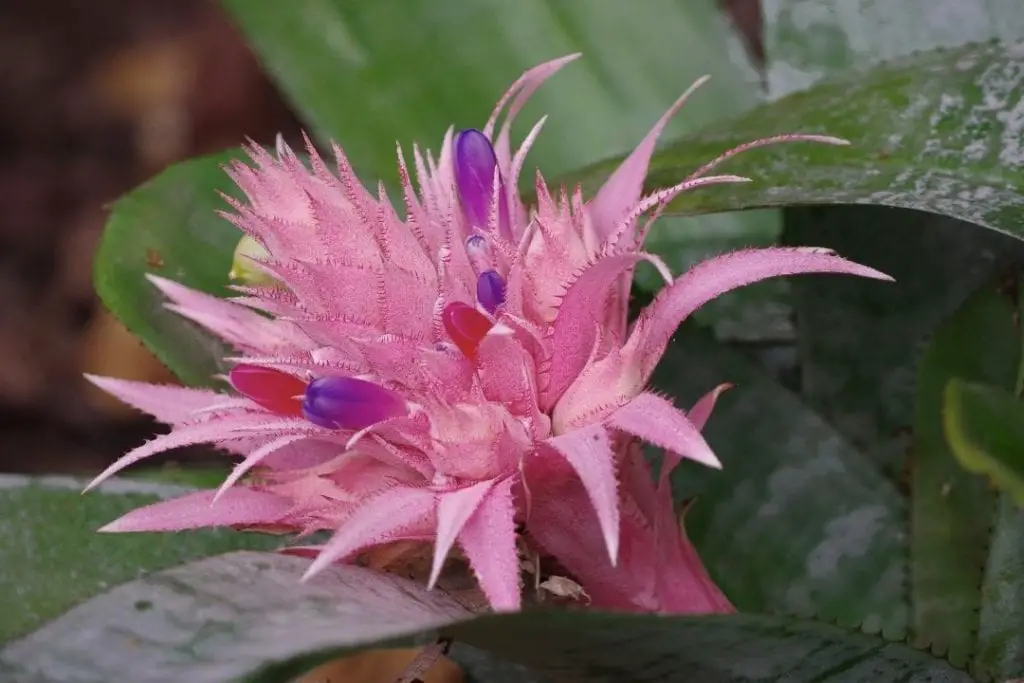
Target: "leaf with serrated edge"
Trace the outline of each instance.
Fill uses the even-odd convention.
[[[655,375],[655,385],[685,405],[721,382],[734,382],[737,388],[723,395],[703,433],[723,463],[722,471],[707,472],[683,465],[672,476],[677,498],[698,497],[686,518],[688,532],[714,578],[740,610],[802,614],[900,638],[907,625],[905,510],[896,489],[838,434],[794,395],[766,376],[745,358],[718,345],[699,332],[683,328]]]
[[[969,683],[969,677],[930,655],[872,637],[817,623],[754,615],[723,615],[707,617],[613,614],[588,611],[540,611],[473,618],[450,598],[400,578],[353,566],[333,566],[306,584],[298,581],[309,560],[281,555],[238,553],[205,560],[129,583],[78,608],[39,631],[0,652],[0,671],[25,680],[58,680],[73,683],[97,683],[123,679],[127,671],[134,683],[226,683],[240,679],[252,683],[276,683],[291,679],[324,661],[365,648],[406,643],[439,629],[456,640],[526,664],[556,680],[654,682],[682,678],[709,683],[727,683],[813,680],[819,683],[882,683],[887,681]]]
[[[211,385],[215,374],[225,372],[227,367],[222,361],[226,347],[208,333],[165,307],[166,299],[143,277],[148,273],[170,278],[188,286],[222,296],[226,295],[233,251],[241,236],[240,231],[214,212],[228,208],[217,191],[237,196],[241,194],[221,168],[225,162],[240,155],[240,150],[201,158],[174,165],[115,203],[96,256],[94,281],[97,291],[106,306],[182,380],[188,385]]]
[[[990,283],[970,297],[952,317],[938,329],[922,359],[918,373],[916,411],[912,451],[909,458],[911,501],[911,579],[912,627],[916,641],[946,655],[954,664],[963,665],[974,652],[981,597],[979,590],[985,568],[995,499],[984,479],[964,471],[949,448],[943,429],[943,392],[952,378],[990,382],[1012,387],[1020,357],[1021,339],[1014,322],[1014,303],[996,288],[999,283]]]

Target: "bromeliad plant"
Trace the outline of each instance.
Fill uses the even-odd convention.
[[[212,443],[240,460],[222,486],[137,509],[102,528],[107,532],[166,531],[215,526],[290,532],[301,538],[322,530],[333,534],[324,544],[300,546],[289,551],[313,557],[304,576],[374,553],[388,564],[430,553],[427,586],[436,584],[454,547],[466,558],[491,609],[518,611],[523,601],[522,560],[540,560],[571,576],[594,607],[661,613],[730,612],[733,606],[709,577],[678,523],[667,476],[683,458],[721,467],[701,431],[726,384],[720,384],[685,412],[647,385],[678,325],[703,304],[732,289],[774,276],[830,272],[887,280],[884,274],[815,248],[764,248],[730,252],[699,264],[677,279],[643,244],[653,222],[676,195],[713,184],[747,182],[747,177],[711,174],[733,155],[756,146],[799,141],[844,145],[838,138],[797,134],[764,138],[726,152],[674,186],[643,196],[642,185],[657,137],[702,80],[683,94],[593,197],[585,200],[580,189],[550,190],[538,173],[536,206],[526,206],[515,188],[543,119],[513,154],[510,123],[537,88],[576,54],[528,70],[507,92],[482,130],[448,131],[437,158],[414,147],[411,167],[398,149],[404,217],[395,210],[382,188],[375,194],[363,188],[339,147],[335,174],[309,144],[309,167],[283,143],[274,155],[254,145],[248,148],[253,164],[234,163],[228,172],[248,198],[224,215],[247,236],[240,266],[260,273],[226,300],[150,275],[177,313],[203,326],[237,349],[225,392],[90,378],[105,390],[173,427],[171,432],[129,452],[89,486],[157,453],[196,443]],[[631,324],[627,316],[632,271],[643,260],[655,265],[667,284]],[[643,441],[665,450],[661,468],[655,477],[639,445]]]
[[[173,426],[116,467],[183,444],[208,441],[227,453],[234,473],[201,492],[111,474],[84,497],[77,479],[0,477],[0,654],[0,681],[290,682],[322,661],[368,649],[449,639],[470,680],[532,680],[498,662],[522,663],[552,680],[926,682],[1012,681],[1024,676],[1024,623],[1020,607],[1023,511],[955,461],[1010,475],[1019,429],[1020,309],[1004,283],[1024,223],[1020,145],[1024,55],[1019,45],[988,43],[937,51],[912,8],[853,17],[829,0],[782,0],[765,16],[770,92],[782,78],[836,72],[825,42],[848,61],[925,48],[913,58],[849,73],[747,112],[757,95],[729,63],[711,2],[614,4],[583,15],[528,10],[532,43],[506,12],[471,11],[464,1],[403,2],[400,17],[384,3],[286,3],[222,0],[318,140],[344,139],[347,153],[330,172],[319,155],[251,148],[246,162],[221,168],[237,151],[176,164],[116,203],[97,258],[96,284],[103,301],[186,382],[219,391],[158,387],[97,377],[96,382]],[[507,120],[447,137],[437,157],[415,150],[401,162],[400,209],[354,179],[394,168],[367,150],[396,133],[422,139],[482,105],[476,95],[501,87],[512,63],[550,49],[550,36],[602,46],[603,56],[560,76],[593,125],[561,129],[529,155],[562,170],[616,153],[646,98],[681,77],[680,66],[716,71],[717,123],[650,154],[669,113],[616,172],[604,162],[575,173],[585,192],[539,187],[525,200],[515,192],[536,128],[513,155],[508,123],[559,61],[528,73],[498,108]],[[822,244],[897,277],[899,287],[860,278],[802,278],[739,292],[700,311],[719,339],[678,324],[697,307],[732,288],[772,275],[818,271],[880,276],[823,250],[743,250],[712,259],[674,280],[695,257],[779,238],[786,244]],[[778,340],[746,314],[780,307],[797,321],[793,383],[777,381],[734,348],[734,339]],[[668,283],[635,321],[626,316],[630,274],[639,266]],[[655,218],[810,203],[815,209],[697,218],[681,240]],[[831,131],[856,142],[843,150],[833,138],[779,135],[793,129]],[[750,143],[817,140],[728,158]],[[883,18],[879,50],[850,50]],[[360,31],[354,47],[343,28],[402,24],[414,31]],[[640,455],[644,443],[666,450],[659,470]],[[175,534],[96,534],[104,524],[112,531],[194,529]],[[533,597],[590,609],[531,609]],[[851,203],[904,207],[941,216],[839,205]],[[238,200],[225,221],[216,188]],[[224,290],[235,247],[237,290]],[[1012,27],[994,16],[965,26]],[[422,675],[422,656],[405,678]]]

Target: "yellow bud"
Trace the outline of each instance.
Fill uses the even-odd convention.
[[[279,281],[260,269],[251,259],[266,260],[269,256],[269,252],[261,245],[246,234],[241,239],[235,249],[231,269],[228,274],[231,279],[247,285],[270,286],[280,285]]]

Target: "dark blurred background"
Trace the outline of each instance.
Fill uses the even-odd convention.
[[[1,0],[0,13],[0,472],[95,472],[154,432],[156,425],[94,389],[80,377],[85,372],[166,383],[174,379],[97,301],[92,285],[92,259],[110,204],[125,192],[175,161],[237,145],[246,136],[269,143],[279,131],[294,141],[301,127],[214,0]],[[748,41],[751,53],[761,58],[759,0],[719,0]],[[202,450],[171,455],[176,460],[204,457]]]

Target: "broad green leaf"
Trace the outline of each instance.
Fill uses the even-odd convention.
[[[524,69],[565,54],[583,51],[583,57],[567,67],[536,93],[516,123],[517,139],[542,115],[550,115],[522,174],[523,189],[532,189],[535,165],[549,178],[630,150],[679,93],[702,74],[713,76],[669,125],[664,140],[751,108],[762,99],[760,78],[714,0],[648,0],[643,3],[529,0],[379,0],[375,2],[305,0],[298,6],[276,0],[222,0],[278,84],[321,141],[334,140],[341,144],[364,180],[396,180],[395,139],[405,147],[414,142],[436,151],[447,127],[482,127],[499,97]],[[677,273],[701,257],[740,245],[767,244],[776,240],[781,226],[776,211],[665,220],[674,228],[654,234],[649,244]],[[743,337],[770,335],[785,326],[784,288],[775,283],[735,293],[701,312],[702,319],[720,323],[722,333]],[[649,290],[661,282],[651,269],[641,269],[637,283]]]
[[[165,498],[185,494],[191,489],[171,485],[114,479],[84,496],[81,492],[86,482],[67,477],[50,476],[35,478],[13,475],[0,475],[0,602],[0,642],[38,627],[80,602],[145,573],[204,556],[242,548],[268,549],[281,543],[271,536],[218,530],[179,533],[172,536],[157,534],[100,534],[95,530],[134,508]]]
[[[981,673],[999,681],[1024,678],[1024,608],[1024,554],[1024,507],[1016,506],[1008,494],[1002,494],[995,519],[984,582],[981,587],[983,602],[981,606],[977,653],[973,666]]]
[[[396,179],[395,139],[406,145],[415,142],[436,150],[447,127],[481,127],[501,94],[526,68],[566,54],[583,51],[585,57],[566,67],[549,85],[538,91],[522,115],[519,129],[526,130],[543,114],[551,115],[531,158],[550,176],[631,148],[678,94],[703,73],[714,77],[671,128],[670,136],[755,105],[760,98],[759,79],[713,0],[650,0],[642,5],[528,0],[511,4],[495,0],[389,0],[355,3],[338,0],[305,0],[299,7],[271,0],[221,0],[278,84],[321,141],[334,140],[343,146],[358,170],[369,176]],[[523,182],[533,183],[532,173]]]
[[[958,47],[970,42],[980,42],[995,38],[1012,40],[1024,37],[1024,15],[1017,0],[903,0],[897,3],[886,0],[763,0],[767,82],[771,96],[776,97],[809,87],[821,77],[837,73],[847,68],[889,60],[924,50]]]
[[[672,476],[678,496],[698,498],[686,518],[687,529],[713,577],[740,610],[806,615],[899,638],[907,626],[905,510],[894,486],[877,472],[843,437],[792,394],[758,370],[754,364],[696,331],[684,330],[664,358],[654,381],[658,388],[676,397],[680,407],[690,406],[697,397],[722,382],[734,382],[736,387],[723,395],[704,433],[724,465],[721,471],[683,466]]]
[[[650,188],[674,184],[719,152],[759,137],[798,131],[827,133],[851,140],[852,146],[841,148],[810,143],[782,145],[747,152],[723,165],[720,171],[753,177],[753,183],[717,187],[684,194],[671,203],[668,212],[686,215],[753,208],[818,204],[863,204],[901,207],[946,215],[1020,237],[1024,234],[1024,112],[1019,105],[1024,95],[1024,45],[980,44],[952,50],[926,52],[877,67],[828,80],[807,91],[794,94],[666,146],[655,157],[647,183]],[[570,176],[593,191],[615,163],[608,160]]]
[[[943,653],[954,663],[962,666],[975,651],[982,597],[979,590],[987,561],[995,500],[984,479],[964,472],[950,448],[943,431],[943,392],[951,379],[981,381],[1012,388],[1020,358],[1021,338],[1014,321],[1015,303],[991,283],[972,296],[935,334],[919,367],[913,446],[909,458],[911,502],[911,597],[914,635],[919,644]]]
[[[240,194],[221,166],[237,156],[238,151],[201,158],[172,166],[118,201],[114,206],[96,256],[94,284],[104,304],[182,380],[189,385],[210,385],[214,375],[227,369],[221,362],[225,348],[217,339],[165,308],[165,298],[143,277],[149,272],[213,294],[225,295],[233,252],[241,235],[240,231],[214,212],[228,208],[218,192],[236,196]]]
[[[1006,491],[1024,506],[1024,404],[1010,392],[995,386],[956,379],[950,382],[944,394],[944,425],[951,448],[962,465],[971,472],[987,475],[1001,489]]]
[[[242,679],[250,683],[281,683],[329,659],[366,648],[409,643],[439,630],[458,642],[488,650],[509,661],[524,663],[556,680],[649,682],[682,679],[714,683],[813,681],[820,683],[969,683],[971,677],[924,652],[819,623],[753,615],[697,617],[615,614],[587,611],[536,611],[474,618],[449,597],[402,579],[357,567],[334,566],[310,582],[298,582],[309,561],[287,556],[238,553],[189,564],[118,587],[0,652],[0,665],[19,680],[46,680],[67,683],[105,683],[131,672],[133,683],[225,683]]]

